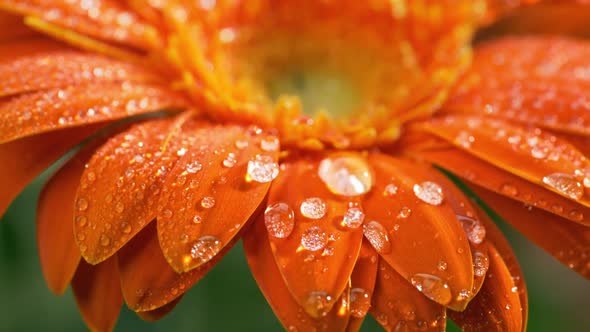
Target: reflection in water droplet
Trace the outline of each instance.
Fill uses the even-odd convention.
[[[292,232],[295,224],[294,219],[294,213],[292,209],[285,203],[279,202],[274,204],[267,207],[264,214],[265,225],[269,234],[273,237],[278,238],[285,238],[289,236]]]
[[[313,291],[308,294],[306,299],[304,303],[304,308],[307,313],[311,316],[315,318],[320,318],[326,316],[330,310],[332,306],[332,298],[327,292],[323,291]]]
[[[312,226],[303,232],[301,239],[301,245],[305,250],[312,251],[317,251],[324,248],[327,244],[328,238],[326,234],[320,227],[316,226]]]
[[[415,184],[413,188],[414,194],[421,200],[431,205],[439,205],[442,203],[444,196],[441,187],[437,184],[433,182],[427,181],[420,184]]]
[[[352,155],[348,156],[334,157],[329,157],[322,160],[318,168],[318,175],[332,193],[344,196],[358,196],[366,193],[373,187],[373,176],[368,164],[364,158]]]
[[[220,240],[214,236],[205,235],[199,238],[194,244],[191,249],[190,253],[192,258],[196,260],[201,264],[207,262],[213,258],[221,250],[222,244]]]
[[[353,288],[350,292],[350,312],[352,316],[356,318],[360,318],[365,317],[371,305],[371,301],[370,296],[368,292],[362,288]]]
[[[343,227],[346,227],[352,229],[356,229],[361,226],[364,220],[365,216],[365,215],[361,209],[357,207],[349,207],[346,212],[341,223]]]
[[[368,239],[370,243],[378,252],[383,254],[391,252],[391,244],[388,236],[387,231],[384,226],[380,223],[373,220],[363,225],[363,232],[364,236]]]
[[[308,198],[303,201],[300,206],[300,211],[303,216],[310,219],[320,219],[324,217],[326,213],[326,206],[325,202],[321,199],[316,197],[311,197],[313,198]]]
[[[279,167],[272,157],[263,155],[257,155],[254,160],[248,161],[246,181],[251,180],[261,183],[265,183],[269,182],[273,180],[278,176],[279,172]]]
[[[553,173],[543,178],[543,183],[556,190],[560,193],[573,199],[577,200],[581,199],[584,193],[583,185],[579,182],[571,175],[563,173]]]
[[[421,292],[426,296],[432,300],[438,303],[445,305],[450,302],[452,297],[450,289],[448,285],[440,278],[434,275],[421,273],[413,275],[410,279],[411,283]]]

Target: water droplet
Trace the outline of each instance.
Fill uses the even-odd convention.
[[[462,226],[464,231],[466,234],[469,241],[474,244],[478,244],[482,243],[486,235],[486,231],[484,227],[479,220],[470,217],[459,215],[456,216],[460,222]]]
[[[323,291],[311,291],[307,296],[304,306],[305,311],[311,316],[315,318],[320,318],[326,316],[332,306],[332,298],[327,292]]]
[[[391,244],[388,235],[387,231],[384,226],[380,223],[373,220],[363,225],[363,232],[364,236],[368,239],[370,243],[378,252],[383,254],[391,252]]]
[[[482,253],[478,251],[476,251],[473,255],[473,262],[474,272],[475,276],[479,277],[483,277],[486,273],[489,267],[489,260],[487,256]]]
[[[279,147],[279,139],[273,136],[269,136],[264,138],[260,141],[260,146],[262,150],[269,152],[278,151]]]
[[[292,209],[285,203],[279,202],[267,207],[264,214],[265,225],[269,234],[276,238],[285,238],[289,236],[292,232],[295,224],[294,219],[294,213]]]
[[[394,184],[389,184],[385,186],[383,194],[385,196],[392,196],[396,194],[398,190],[398,187]]]
[[[353,317],[357,318],[361,318],[365,317],[371,305],[370,296],[368,292],[362,288],[353,288],[350,292],[350,312]]]
[[[254,160],[248,161],[247,172],[247,180],[253,180],[260,183],[265,183],[269,182],[273,180],[278,176],[279,172],[279,167],[272,157],[263,155],[257,155]]]
[[[518,190],[514,185],[506,183],[503,183],[500,188],[500,192],[509,196],[517,196],[518,194]]]
[[[76,205],[78,210],[81,211],[85,211],[88,207],[88,202],[87,200],[83,198],[79,198],[77,201]]]
[[[195,215],[192,220],[193,223],[196,224],[200,224],[202,221],[202,217],[199,215]]]
[[[178,155],[176,156],[184,156],[186,154],[187,150],[186,148],[179,148],[181,149],[177,150],[176,154]]]
[[[473,142],[474,143],[475,142],[475,138],[467,132],[465,131],[461,131],[457,136],[454,141],[465,148],[470,148]]]
[[[452,297],[450,289],[447,283],[446,283],[440,278],[434,275],[420,273],[413,275],[410,279],[411,283],[421,292],[426,296],[432,300],[438,303],[445,305],[450,302]]]
[[[342,222],[342,226],[352,229],[356,229],[362,225],[363,221],[364,221],[365,215],[361,209],[357,207],[349,207],[346,212],[343,218]]]
[[[556,190],[562,194],[567,196],[573,199],[577,200],[581,199],[584,193],[584,189],[581,183],[579,182],[571,175],[563,173],[553,173],[543,178],[543,183]]]
[[[202,165],[200,162],[196,161],[192,161],[192,162],[186,165],[185,169],[187,173],[191,173],[192,174],[196,173],[202,169]]]
[[[208,196],[207,196],[203,198],[200,203],[201,207],[208,209],[213,208],[215,205],[215,201],[214,197]]]
[[[113,199],[113,195],[111,194],[107,194],[105,197],[105,202],[110,203],[111,203]]]
[[[305,250],[312,251],[317,251],[324,248],[327,244],[328,240],[326,233],[318,226],[312,226],[304,231],[301,238],[301,245]]]
[[[441,260],[440,260],[437,265],[437,269],[440,271],[444,271],[446,270],[448,265],[445,261]]]
[[[96,174],[93,172],[88,172],[86,178],[87,176],[87,180],[92,183],[93,182],[96,180]]]
[[[439,205],[442,203],[444,196],[441,187],[437,184],[433,182],[427,181],[420,184],[415,184],[413,188],[414,193],[418,198],[426,203],[433,205]]]
[[[171,218],[173,214],[173,212],[171,210],[167,209],[163,211],[162,212],[162,216],[167,219]]]
[[[207,235],[199,238],[192,247],[190,253],[192,258],[196,260],[200,263],[205,263],[209,261],[221,250],[222,246],[221,241],[217,238],[213,236]]]
[[[130,224],[126,222],[122,222],[120,225],[121,231],[125,234],[129,234],[131,232],[131,228]]]
[[[75,219],[76,222],[78,226],[82,227],[86,226],[88,220],[86,216],[77,216]]]
[[[237,163],[236,157],[235,153],[231,153],[231,151],[223,161],[222,163],[224,167],[230,168],[236,165]]]
[[[373,187],[373,177],[368,164],[364,158],[353,156],[346,156],[344,157],[329,157],[322,160],[319,165],[318,170],[318,175],[332,193],[345,196],[358,196],[366,193]]]
[[[110,245],[111,241],[111,240],[106,234],[102,234],[100,237],[99,241],[101,245],[101,246],[105,247]]]
[[[237,140],[235,143],[236,148],[242,150],[248,147],[249,146],[249,142],[245,140]]]
[[[578,210],[574,210],[576,209],[569,211],[568,216],[570,218],[573,220],[577,221],[581,221],[584,220],[584,216],[583,213]]]
[[[311,197],[313,198],[308,198],[303,201],[300,206],[300,210],[302,215],[307,218],[312,219],[320,219],[324,217],[326,213],[326,206],[325,202],[321,199],[316,197]]]
[[[115,206],[115,208],[116,212],[121,213],[123,212],[125,207],[123,203],[121,202],[117,202]]]
[[[398,218],[404,218],[402,219],[408,218],[411,214],[411,209],[405,206],[401,208],[398,214]]]

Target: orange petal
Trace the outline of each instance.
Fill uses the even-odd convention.
[[[513,37],[487,43],[476,48],[473,65],[463,77],[443,109],[448,112],[457,113],[467,113],[477,115],[488,115],[551,129],[590,135],[590,106],[586,92],[590,87],[590,76],[588,72],[590,52],[590,45],[589,41],[560,38],[536,37]]]
[[[432,120],[421,126],[428,131],[447,140],[463,150],[502,169],[554,192],[573,201],[590,207],[590,195],[585,195],[585,190],[582,182],[586,179],[590,179],[584,172],[590,173],[590,161],[572,145],[567,142],[539,129],[530,129],[509,124],[502,120],[486,119],[480,117],[448,116],[441,119]]]
[[[112,0],[93,1],[90,6],[80,5],[80,2],[45,0],[1,0],[0,8],[27,16],[34,16],[61,26],[73,29],[83,34],[102,39],[118,42],[122,44],[142,48],[146,48],[156,42],[157,34],[156,30],[141,20],[135,13],[128,11],[120,1]]]
[[[371,313],[382,327],[387,331],[444,331],[446,324],[446,308],[430,300],[413,287],[413,286],[384,260],[380,258],[379,263],[379,269],[372,304]]]
[[[181,157],[168,173],[159,203],[158,224],[159,239],[167,260],[177,272],[189,271],[205,263],[216,255],[226,244],[230,242],[258,207],[266,195],[272,178],[278,171],[278,143],[275,138],[257,134],[255,130],[249,131],[237,126],[216,126],[200,128],[190,133],[191,143],[175,152]],[[273,141],[272,149],[265,145],[266,140]],[[254,173],[247,173],[250,167]],[[246,177],[251,174],[251,179]]]
[[[77,241],[87,262],[95,264],[108,258],[126,243],[146,225],[156,217],[158,202],[168,172],[178,159],[177,150],[189,144],[180,139],[181,133],[178,121],[184,121],[188,113],[176,119],[172,118],[148,121],[136,125],[112,138],[108,142],[98,149],[87,165],[77,192],[75,218],[80,218],[86,221],[84,224],[76,223],[74,229]]]
[[[55,133],[48,133],[36,136],[29,137],[6,143],[0,145],[0,182],[3,186],[0,190],[0,215],[2,215],[8,207],[11,202],[26,185],[52,163],[85,138],[91,135],[98,129],[98,125],[93,125],[65,130]]]
[[[494,192],[537,208],[542,209],[572,221],[586,225],[590,225],[590,209],[573,201],[541,187],[533,183],[507,172],[473,156],[454,148],[440,150],[422,151],[418,155],[448,170],[470,182],[476,184]]]
[[[94,331],[112,331],[116,322],[123,303],[118,274],[116,257],[95,266],[91,266],[82,260],[72,281],[72,287],[76,301],[85,322],[90,329]]]
[[[266,226],[270,229],[269,238],[274,256],[282,276],[293,297],[306,311],[312,317],[320,317],[329,312],[335,302],[348,284],[362,243],[362,231],[359,223],[353,227],[342,226],[343,218],[350,204],[354,204],[359,199],[342,196],[337,196],[331,193],[326,185],[318,176],[318,161],[302,160],[281,165],[281,174],[273,183],[269,194],[267,211],[265,215]],[[277,213],[281,214],[278,218],[286,217],[288,226],[284,231],[273,224],[277,219],[272,217]],[[282,203],[283,209],[276,209]]]
[[[33,56],[38,53],[71,50],[63,44],[45,37],[43,36],[33,36],[28,38],[6,41],[8,42],[0,42],[0,61],[3,62],[12,61],[17,58],[28,56]]]
[[[378,254],[367,241],[363,241],[360,252],[351,276],[351,283],[350,306],[351,316],[346,331],[351,332],[359,330],[370,307],[373,299],[373,294],[377,277],[378,265]]]
[[[555,257],[567,266],[586,278],[590,280],[590,228],[577,224],[569,222],[557,216],[536,208],[531,208],[524,206],[520,203],[474,186],[472,187],[485,203],[491,207],[507,221],[546,251]]]
[[[260,289],[271,306],[272,310],[282,323],[286,330],[303,331],[345,331],[346,325],[350,314],[345,306],[343,311],[337,310],[344,307],[342,305],[342,298],[338,301],[340,305],[335,305],[334,309],[321,318],[314,318],[307,315],[304,310],[293,297],[284,282],[272,252],[268,238],[267,231],[262,220],[256,220],[246,231],[243,238],[244,249],[252,273]]]
[[[170,267],[163,255],[157,236],[156,223],[152,222],[139,233],[118,252],[119,270],[123,295],[128,307],[136,312],[151,311],[168,305],[177,299],[208,273],[233,245],[234,241],[228,245],[210,262],[188,272],[179,274]]]
[[[105,57],[66,50],[61,51],[37,52],[36,54],[10,58],[0,62],[0,77],[4,77],[0,84],[0,97],[34,91],[59,88],[90,83],[131,81],[148,82],[156,82],[160,80],[153,73],[133,65],[112,60]]]
[[[0,11],[0,43],[22,39],[29,37],[34,36],[36,33],[26,26],[23,22],[22,17],[21,17]]]
[[[175,299],[171,302],[163,306],[153,310],[147,311],[141,311],[135,313],[142,319],[149,322],[154,322],[160,320],[172,311],[180,301],[182,299],[182,295]]]
[[[451,193],[437,191],[437,182],[440,176],[437,171],[427,166],[382,155],[374,154],[369,157],[376,174],[376,183],[373,189],[366,197],[366,220],[381,226],[383,232],[374,232],[371,243],[375,246],[382,258],[407,280],[422,289],[423,293],[435,301],[456,310],[462,310],[467,304],[469,297],[465,297],[466,291],[472,290],[474,277],[470,249],[466,235],[452,208],[445,197]],[[417,196],[416,192],[423,192],[423,200]]]
[[[145,113],[182,107],[185,103],[180,96],[159,86],[125,82],[123,83],[99,83],[38,92],[23,95],[0,103],[0,143],[31,135],[81,125],[109,121]]]
[[[511,274],[498,251],[492,246],[489,247],[490,255],[489,270],[482,288],[463,313],[449,312],[449,316],[466,332],[477,331],[493,331],[520,332],[525,330],[525,323],[523,320],[522,309],[520,301],[513,278]]]

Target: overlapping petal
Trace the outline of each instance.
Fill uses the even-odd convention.
[[[366,315],[371,307],[374,295],[374,290],[377,278],[379,257],[377,252],[371,246],[367,241],[363,241],[360,252],[350,279],[351,284],[350,297],[350,309],[351,315],[346,332],[358,331],[362,324]]]

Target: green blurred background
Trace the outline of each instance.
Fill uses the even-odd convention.
[[[13,204],[0,223],[0,331],[31,331],[35,330],[54,331],[82,331],[86,330],[77,310],[70,290],[62,297],[55,297],[46,287],[41,273],[37,254],[34,217],[36,202],[41,185],[44,181],[43,176],[23,192]],[[145,323],[127,309],[123,309],[115,331],[280,331],[281,327],[253,280],[244,257],[240,243],[215,268],[210,274],[189,291],[182,301],[172,313],[157,323]],[[590,283],[566,268],[526,240],[523,236],[508,228],[504,227],[519,258],[526,277],[530,300],[529,331],[590,331]],[[363,331],[381,331],[373,319],[368,319],[363,326]]]

